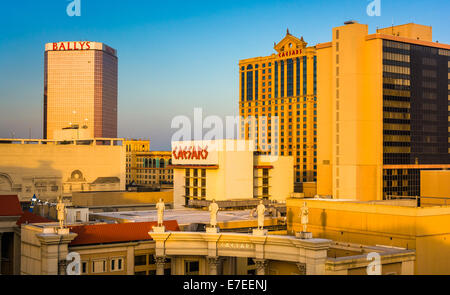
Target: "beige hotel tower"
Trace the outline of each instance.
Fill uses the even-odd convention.
[[[265,144],[271,146],[282,156],[292,156],[294,160],[294,182],[297,190],[306,184],[316,182],[317,178],[317,61],[315,46],[308,47],[304,39],[295,37],[287,31],[286,36],[279,42],[273,45],[275,52],[268,56],[245,59],[239,61],[239,110],[240,116],[244,118],[253,117],[268,117],[268,128],[267,133],[261,134],[255,131],[257,137],[262,137],[261,146],[257,144],[257,149],[263,153]],[[241,136],[246,139],[251,138],[252,128],[247,125],[241,129]],[[273,117],[278,117],[279,130],[276,130],[275,122],[271,122]]]
[[[94,137],[111,138],[117,137],[117,97],[118,61],[116,50],[102,43],[85,41],[48,43],[45,47],[44,78],[44,115],[43,138],[48,139],[55,139],[55,135],[64,128],[79,129],[83,137],[94,138]]]
[[[421,174],[427,170],[444,170],[450,167],[450,45],[432,41],[432,27],[412,23],[380,29],[373,34],[369,34],[368,26],[350,20],[343,25],[332,29],[332,41],[316,45],[318,78],[317,85],[318,107],[318,157],[317,195],[332,197],[338,199],[380,200],[395,197],[413,197],[421,195]]]

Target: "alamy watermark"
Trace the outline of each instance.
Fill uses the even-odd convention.
[[[226,116],[225,120],[218,116],[213,115],[203,118],[203,110],[200,108],[194,108],[193,123],[189,117],[182,115],[176,116],[172,119],[171,126],[172,129],[177,129],[173,134],[171,138],[172,142],[187,141],[201,141],[208,142],[209,151],[213,150],[242,151],[250,149],[259,151],[271,156],[278,156],[279,144],[279,120],[278,116],[250,116],[246,117],[236,116]],[[242,142],[246,141],[249,145],[240,144],[220,145],[214,145],[215,141],[222,139],[238,139]]]
[[[70,262],[67,265],[66,270],[66,274],[69,275],[81,275],[81,271],[80,264],[81,261],[80,254],[76,252],[70,252],[66,257],[66,261]]]
[[[81,16],[81,0],[74,0],[70,2],[67,7],[66,10],[67,15],[71,17],[76,16]]]
[[[381,0],[371,0],[371,1],[368,5],[366,9],[367,15],[372,17],[375,16],[381,16]]]

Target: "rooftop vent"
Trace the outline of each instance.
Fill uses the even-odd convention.
[[[354,20],[350,20],[343,23],[346,25],[353,24],[358,23],[358,22]]]

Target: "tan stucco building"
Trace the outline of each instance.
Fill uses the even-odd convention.
[[[325,239],[311,239],[303,240],[292,236],[274,235],[257,236],[250,234],[228,233],[184,232],[179,231],[176,221],[164,221],[167,232],[159,233],[152,232],[152,228],[157,222],[150,222],[69,226],[68,230],[57,232],[55,224],[46,223],[22,226],[22,251],[21,274],[65,274],[68,264],[66,257],[68,253],[74,252],[80,254],[80,273],[84,275],[156,275],[207,275],[236,275],[258,274],[287,275],[366,274],[370,261],[366,256],[370,253],[378,253],[384,274],[413,274],[414,251],[381,247],[370,247],[358,245],[341,244]]]
[[[450,206],[432,205],[417,207],[417,200],[409,200],[369,201],[365,202],[350,200],[312,199],[287,199],[287,214],[288,234],[293,234],[301,229],[300,218],[300,210],[305,201],[309,209],[309,222],[308,229],[316,237],[333,240],[344,243],[351,243],[373,245],[383,245],[388,247],[415,250],[416,254],[415,268],[414,274],[425,275],[439,275],[450,274],[450,231],[449,227],[450,221]]]
[[[317,193],[322,196],[331,196],[336,199],[373,200],[382,200],[392,196],[420,196],[420,172],[426,170],[438,170],[450,167],[449,139],[448,92],[448,70],[450,66],[450,45],[432,41],[432,27],[415,24],[409,24],[380,29],[374,34],[369,34],[369,26],[352,21],[332,29],[332,41],[315,45],[317,54],[318,136],[318,161]]]
[[[254,132],[255,125],[251,126],[247,124],[241,128],[241,138],[248,140],[254,138],[258,143],[256,148],[261,151],[267,150],[267,146],[271,146],[282,156],[292,156],[294,173],[293,181],[300,192],[303,183],[317,181],[317,103],[318,99],[317,90],[317,61],[316,50],[314,46],[309,46],[302,37],[298,38],[287,30],[285,37],[273,46],[274,53],[264,56],[239,60],[239,115],[245,118],[252,117],[267,118],[267,130],[256,129]],[[276,125],[274,117],[279,117]]]
[[[55,200],[59,195],[69,196],[76,191],[98,191],[125,190],[125,147],[121,145],[122,139],[98,139],[65,141],[14,139],[0,139],[0,194],[18,194],[20,201],[30,201],[34,193],[40,200]]]
[[[188,204],[188,201],[193,199],[210,201],[214,199],[218,201],[238,199],[243,200],[256,198],[283,201],[293,192],[293,168],[292,157],[284,156],[266,156],[256,154],[253,148],[253,142],[242,140],[218,140],[214,141],[196,141],[172,142],[172,166],[170,166],[174,171],[174,208]]]

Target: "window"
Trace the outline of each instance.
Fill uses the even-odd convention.
[[[135,256],[135,266],[139,266],[146,265],[147,261],[146,263],[146,255],[137,255],[139,256]]]
[[[281,81],[280,86],[280,90],[281,92],[280,96],[283,97],[285,96],[284,89],[284,83],[285,85],[284,81],[285,73],[284,61],[282,59],[280,63],[281,64],[280,75],[281,76],[280,79]]]
[[[293,61],[292,59],[288,59],[287,62],[287,96],[293,96]]]
[[[185,261],[185,275],[199,275],[199,261]]]
[[[277,98],[278,96],[278,62],[275,62],[275,96],[273,97]]]
[[[106,272],[106,259],[102,259],[100,260],[94,260],[92,263],[92,273],[102,273]]]
[[[110,262],[110,264],[111,272],[120,271],[124,270],[123,269],[123,263],[124,259],[122,258],[112,258]]]
[[[88,262],[84,261],[82,261],[81,264],[81,274],[87,274],[88,272]]]
[[[247,100],[252,100],[253,98],[253,73],[252,71],[248,71],[247,74]]]

